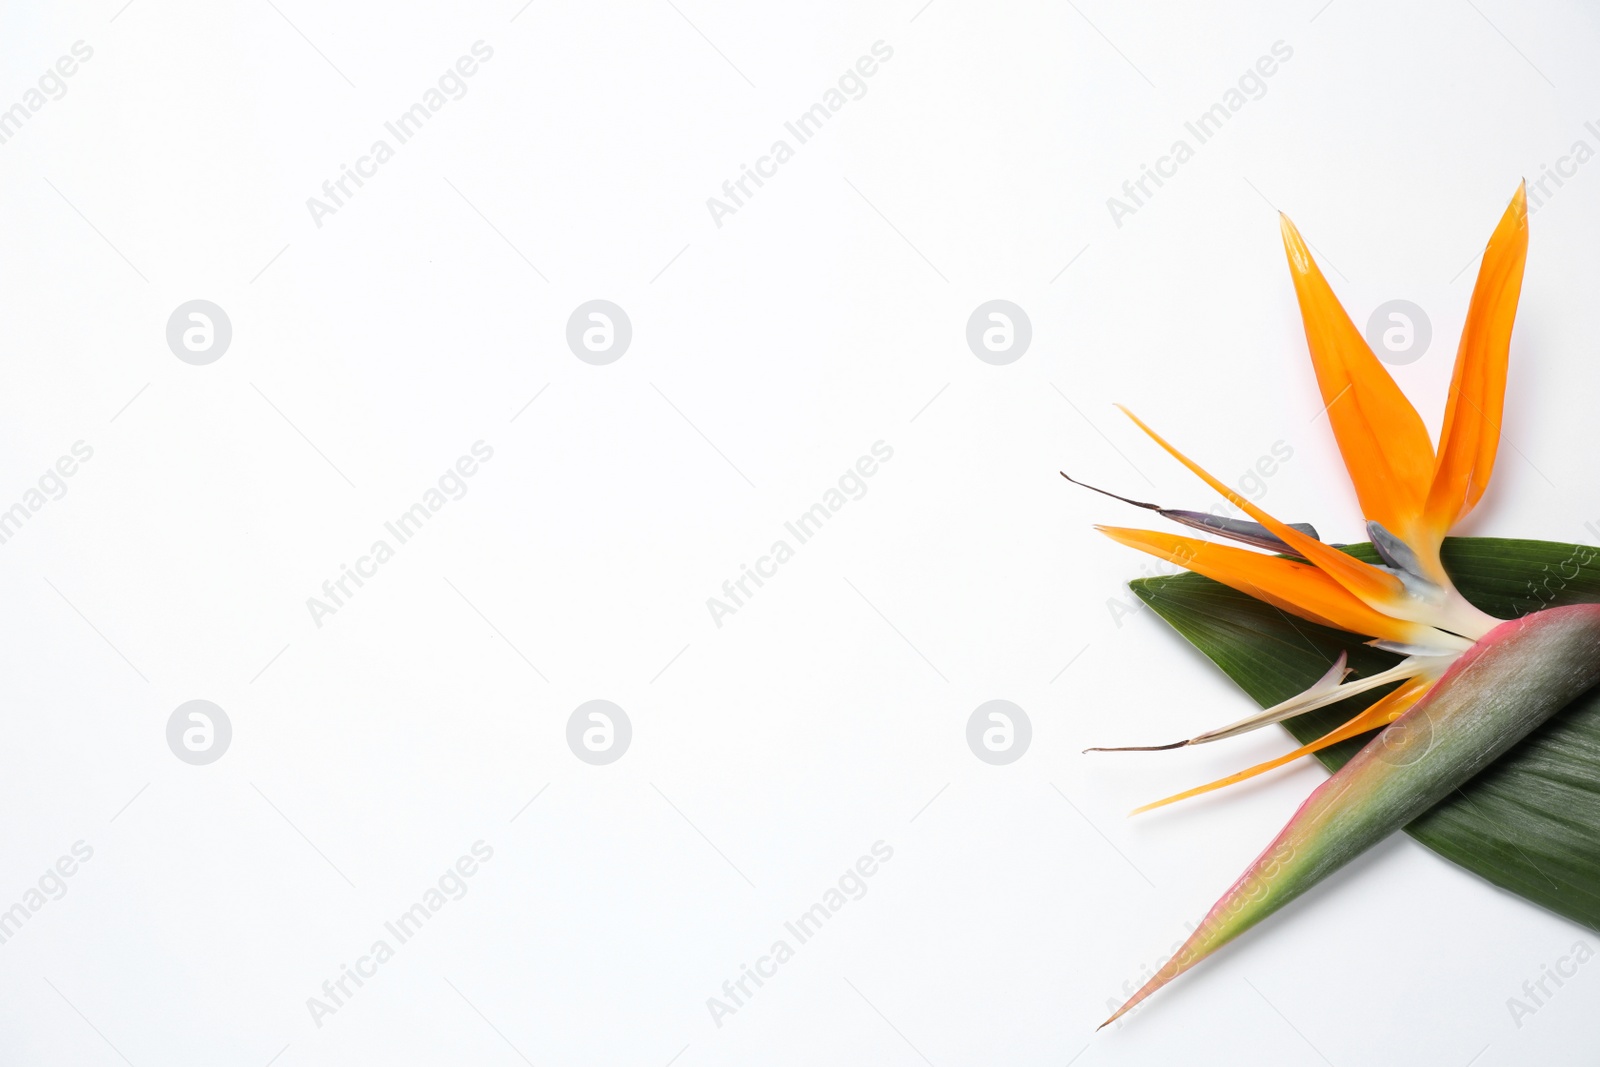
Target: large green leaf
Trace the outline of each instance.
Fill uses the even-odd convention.
[[[1600,692],[1598,688],[1568,707],[1456,793],[1407,827],[1407,832],[1433,850],[1491,882],[1596,930],[1600,930]],[[1220,667],[1263,707],[1278,703],[1316,682],[1342,650],[1358,674],[1367,675],[1391,666],[1398,658],[1365,646],[1366,638],[1308,623],[1205,577],[1187,573],[1130,582],[1133,592]],[[1442,558],[1462,594],[1497,618],[1513,618],[1551,605],[1600,601],[1600,550],[1586,546],[1493,538],[1452,538],[1445,541]],[[1286,721],[1285,726],[1299,742],[1313,740],[1357,713],[1371,698],[1358,698]],[[1316,754],[1331,770],[1340,767],[1371,735],[1333,746]],[[1350,554],[1375,563],[1370,545],[1345,546]]]

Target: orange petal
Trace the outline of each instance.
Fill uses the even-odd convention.
[[[1403,684],[1345,723],[1314,741],[1281,756],[1204,785],[1190,789],[1135,809],[1130,814],[1135,815],[1241,782],[1347,739],[1389,724],[1411,707],[1431,686],[1431,680],[1419,680]]]
[[[1524,273],[1528,241],[1525,185],[1520,186],[1489,241],[1479,271],[1458,350],[1441,437],[1441,446],[1422,526],[1434,543],[1474,507],[1489,484],[1500,436],[1510,340]]]
[[[1203,575],[1312,622],[1342,630],[1405,643],[1424,642],[1425,627],[1396,619],[1374,610],[1319,569],[1304,563],[1189,537],[1153,531],[1099,526],[1099,530],[1114,540]]]
[[[1330,422],[1365,518],[1379,522],[1404,538],[1422,510],[1434,469],[1434,451],[1425,425],[1341,306],[1290,219],[1281,215],[1282,235],[1304,323],[1309,350]]]
[[[1229,488],[1185,456],[1129,411],[1122,407],[1125,414],[1160,446],[1224,497],[1291,546],[1294,552],[1313,564],[1371,607],[1381,610],[1403,603],[1406,598],[1404,586],[1397,577],[1346,554],[1274,518]]]

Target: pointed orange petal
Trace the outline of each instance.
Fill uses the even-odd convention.
[[[1403,536],[1423,509],[1434,467],[1434,452],[1425,424],[1342,308],[1293,223],[1281,215],[1282,234],[1304,324],[1309,350],[1330,422],[1365,518],[1374,520]]]
[[[1435,543],[1475,506],[1487,487],[1495,460],[1501,428],[1510,339],[1523,279],[1528,243],[1525,185],[1519,187],[1487,245],[1469,307],[1455,365],[1441,438],[1441,446],[1424,517],[1424,528]]]
[[[1294,551],[1370,606],[1380,611],[1403,602],[1405,598],[1404,586],[1395,576],[1348,555],[1277,520],[1232,490],[1189,459],[1129,411],[1122,407],[1125,414],[1160,446],[1234,505],[1288,544]]]
[[[1314,741],[1281,756],[1201,786],[1193,788],[1134,809],[1129,815],[1136,815],[1238,783],[1291,762],[1339,742],[1388,724],[1409,709],[1430,687],[1432,681],[1422,680],[1403,684],[1345,723]]]
[[[1404,643],[1423,642],[1425,627],[1386,616],[1367,605],[1318,568],[1300,562],[1194,538],[1153,531],[1099,526],[1098,530],[1114,540],[1210,578],[1315,623],[1352,632]]]

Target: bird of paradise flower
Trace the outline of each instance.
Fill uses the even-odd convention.
[[[1520,186],[1486,246],[1462,334],[1437,451],[1422,420],[1347,316],[1291,221],[1281,218],[1282,233],[1324,408],[1350,475],[1379,564],[1369,564],[1319,539],[1312,526],[1281,522],[1213,477],[1124,408],[1136,426],[1250,519],[1233,519],[1123,499],[1186,525],[1263,551],[1155,531],[1101,526],[1100,530],[1121,543],[1197,572],[1306,620],[1370,637],[1372,645],[1404,656],[1396,667],[1351,681],[1343,654],[1312,687],[1272,708],[1185,740],[1141,749],[1169,749],[1221,740],[1383,687],[1395,687],[1343,725],[1283,756],[1137,809],[1137,813],[1236,783],[1343,740],[1386,728],[1304,803],[1274,841],[1222,897],[1173,958],[1106,1022],[1115,1021],[1172,979],[1431,806],[1600,679],[1600,604],[1552,608],[1506,622],[1478,610],[1457,590],[1440,559],[1442,540],[1480,501],[1490,481],[1500,438],[1510,341],[1529,245],[1525,188]]]

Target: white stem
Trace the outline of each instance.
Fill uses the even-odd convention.
[[[1395,682],[1425,674],[1440,672],[1455,656],[1410,657],[1387,671],[1319,692],[1316,686],[1286,701],[1227,726],[1195,736],[1189,740],[1188,745],[1196,745],[1226,738],[1330,705],[1352,696]]]

